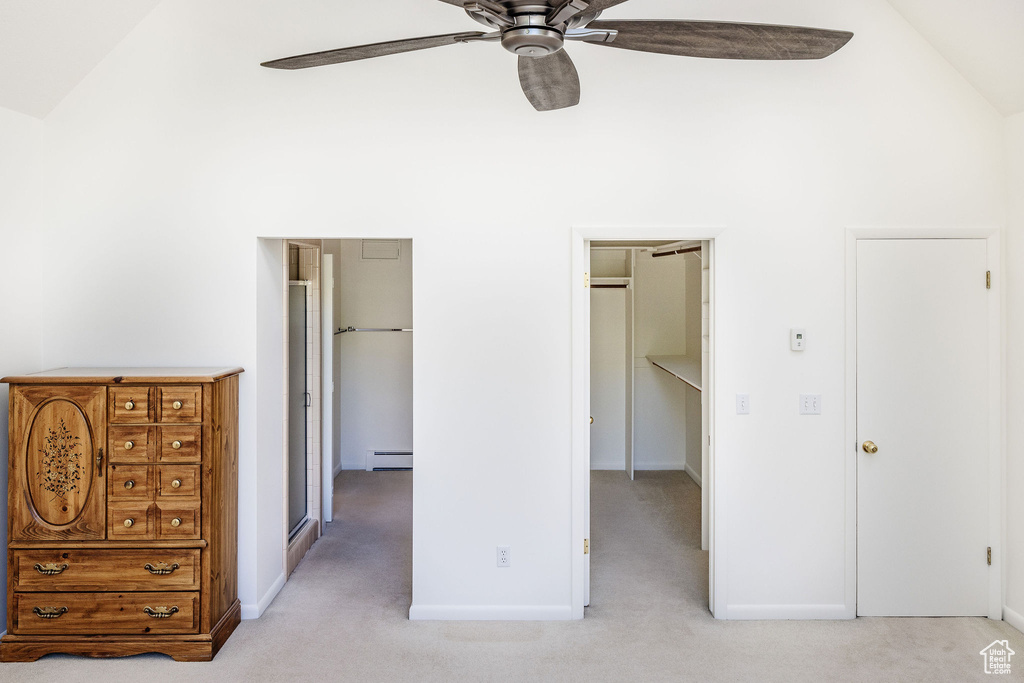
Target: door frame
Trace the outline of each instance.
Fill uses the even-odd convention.
[[[989,537],[992,541],[993,561],[989,579],[988,618],[998,620],[1003,619],[1006,533],[1005,481],[1006,453],[1005,349],[1006,345],[1003,315],[1005,308],[1005,292],[1002,275],[1004,271],[1000,228],[941,228],[874,227],[870,228],[848,228],[846,239],[846,463],[846,564],[845,609],[847,618],[856,618],[858,576],[857,572],[858,468],[857,394],[857,243],[862,240],[955,239],[985,239],[987,244],[988,262],[992,275],[992,289],[988,314],[989,352],[989,510]]]
[[[589,480],[590,342],[589,287],[585,286],[587,246],[592,240],[667,241],[692,240],[709,241],[711,316],[709,322],[709,339],[708,384],[704,389],[709,412],[709,445],[707,462],[702,477],[702,508],[708,519],[709,581],[709,608],[716,617],[716,604],[725,605],[725,557],[718,557],[719,549],[726,548],[724,525],[715,525],[716,511],[720,502],[716,496],[715,455],[717,440],[715,422],[715,369],[716,357],[715,318],[716,298],[715,289],[716,271],[714,265],[721,248],[717,241],[726,228],[711,226],[646,227],[636,226],[608,226],[603,227],[572,227],[571,232],[571,262],[570,275],[572,344],[572,409],[571,518],[569,546],[571,550],[571,619],[582,619],[587,598],[585,591],[589,559],[584,554],[584,542],[590,513],[588,491]]]

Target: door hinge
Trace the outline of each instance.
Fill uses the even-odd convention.
[[[991,271],[987,271],[986,274],[986,288],[990,290],[992,287],[992,276]]]
[[[588,272],[585,272],[584,277],[584,287],[586,288],[590,288],[590,276]]]
[[[987,563],[990,567],[992,564],[992,548],[988,546],[987,551]]]
[[[589,539],[584,539],[584,555],[589,555],[590,547],[590,543]]]

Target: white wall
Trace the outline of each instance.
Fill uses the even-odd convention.
[[[684,306],[686,345],[686,355],[695,358],[701,358],[702,347],[701,342],[702,325],[701,316],[701,273],[702,263],[697,254],[683,255],[686,264],[685,277],[685,302]],[[702,418],[701,407],[702,393],[681,382],[683,390],[685,404],[684,408],[686,436],[685,465],[687,471],[698,483],[702,483]]]
[[[324,354],[332,353],[332,379],[336,392],[341,385],[340,345],[338,336],[333,334],[340,324],[341,304],[338,281],[341,258],[341,240],[335,239],[324,239],[323,244],[323,254],[333,256],[335,284],[332,313],[334,326],[331,337],[332,341],[330,350],[325,349]],[[337,476],[341,469],[341,406],[336,396],[332,406],[331,422],[333,438],[331,459],[333,476]]]
[[[1019,114],[1006,121],[1009,208],[1006,247],[1007,375],[1007,467],[1006,500],[1008,519],[1006,530],[1007,545],[1006,562],[1006,605],[1013,613],[1006,615],[1018,629],[1024,629],[1024,531],[1024,425],[1019,417],[1024,413],[1024,114]]]
[[[412,0],[360,5],[314,0],[292,2],[179,0],[163,3],[47,118],[47,178],[32,191],[50,246],[41,296],[44,310],[60,305],[66,316],[46,316],[39,327],[45,364],[239,364],[248,368],[241,380],[240,593],[253,609],[272,592],[281,569],[280,442],[263,419],[281,380],[261,375],[265,335],[256,306],[268,258],[256,237],[411,237],[415,239],[415,469],[413,598],[416,616],[568,616],[570,612],[570,405],[570,230],[582,226],[727,226],[717,244],[717,532],[728,534],[719,565],[723,615],[805,613],[845,602],[844,241],[847,226],[1000,225],[1006,208],[1003,120],[881,0],[691,2],[689,17],[816,25],[854,30],[858,36],[841,53],[818,63],[711,62],[572,45],[584,86],[582,106],[543,115],[531,110],[516,86],[514,59],[492,44],[465,45],[295,73],[260,70],[259,61],[300,52],[474,27],[455,7]],[[651,0],[616,7],[618,17],[678,17],[678,2]],[[798,420],[795,397],[813,386],[826,397],[821,420]],[[813,335],[814,345],[797,358],[788,353],[788,329],[798,322]],[[511,545],[517,557],[513,570],[494,569],[494,546]],[[753,415],[737,420],[731,398],[740,390],[752,394]],[[20,307],[4,323],[23,328],[35,324],[33,311]],[[531,187],[513,205],[503,191]],[[537,154],[536,131],[553,141]]]
[[[42,370],[40,326],[41,318],[48,313],[40,307],[39,284],[47,255],[37,237],[34,203],[25,201],[26,188],[39,183],[37,164],[42,148],[43,125],[39,121],[0,107],[0,322],[0,377],[22,374]],[[8,433],[8,385],[0,385],[0,491],[7,491]],[[7,506],[3,504],[0,508],[0,531],[6,540],[7,526]],[[6,614],[6,590],[0,598],[0,613]],[[7,566],[5,562],[0,569],[0,578],[5,580]]]
[[[413,451],[413,333],[346,333],[335,337],[339,366],[339,383],[336,395],[340,418],[339,430],[341,462],[344,469],[365,469],[367,450]],[[341,240],[336,292],[338,304],[337,327],[413,329],[413,246],[411,240],[400,240],[400,258],[396,260],[362,260],[360,239]]]

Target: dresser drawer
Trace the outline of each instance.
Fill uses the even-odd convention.
[[[13,590],[19,592],[124,591],[174,591],[199,589],[200,553],[199,549],[120,549],[116,550],[86,549],[32,549],[12,551]]]
[[[202,450],[202,425],[192,426],[164,426],[159,428],[158,451],[158,461],[162,463],[187,462],[192,463],[201,462]]]
[[[108,454],[111,462],[137,463],[150,462],[155,454],[156,448],[156,427],[142,425],[140,426],[111,426],[108,430]]]
[[[108,507],[108,538],[112,540],[143,540],[155,538],[154,527],[154,517],[151,503],[145,501],[136,503],[125,502],[121,503],[109,502]]]
[[[200,385],[188,386],[157,387],[157,404],[159,408],[158,421],[167,423],[202,422],[202,390]]]
[[[109,481],[110,485],[109,496],[110,501],[150,500],[153,489],[153,486],[150,481],[152,467],[145,465],[134,465],[112,464],[109,468]]]
[[[107,634],[182,634],[199,633],[199,592],[85,593],[66,593],[15,593],[10,610],[14,635],[45,634],[62,635]]]
[[[158,499],[199,498],[200,488],[199,479],[200,467],[196,465],[162,465],[154,468],[156,476],[156,491]]]
[[[197,502],[191,505],[185,504],[161,503],[157,505],[156,525],[159,538],[164,540],[185,539],[199,539],[201,530],[200,523],[199,503]]]
[[[110,423],[145,423],[154,421],[154,413],[152,399],[152,387],[116,386],[109,389],[108,418]]]

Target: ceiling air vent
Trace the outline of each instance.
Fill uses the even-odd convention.
[[[400,256],[400,241],[396,240],[362,240],[361,247],[362,260],[397,260]]]

